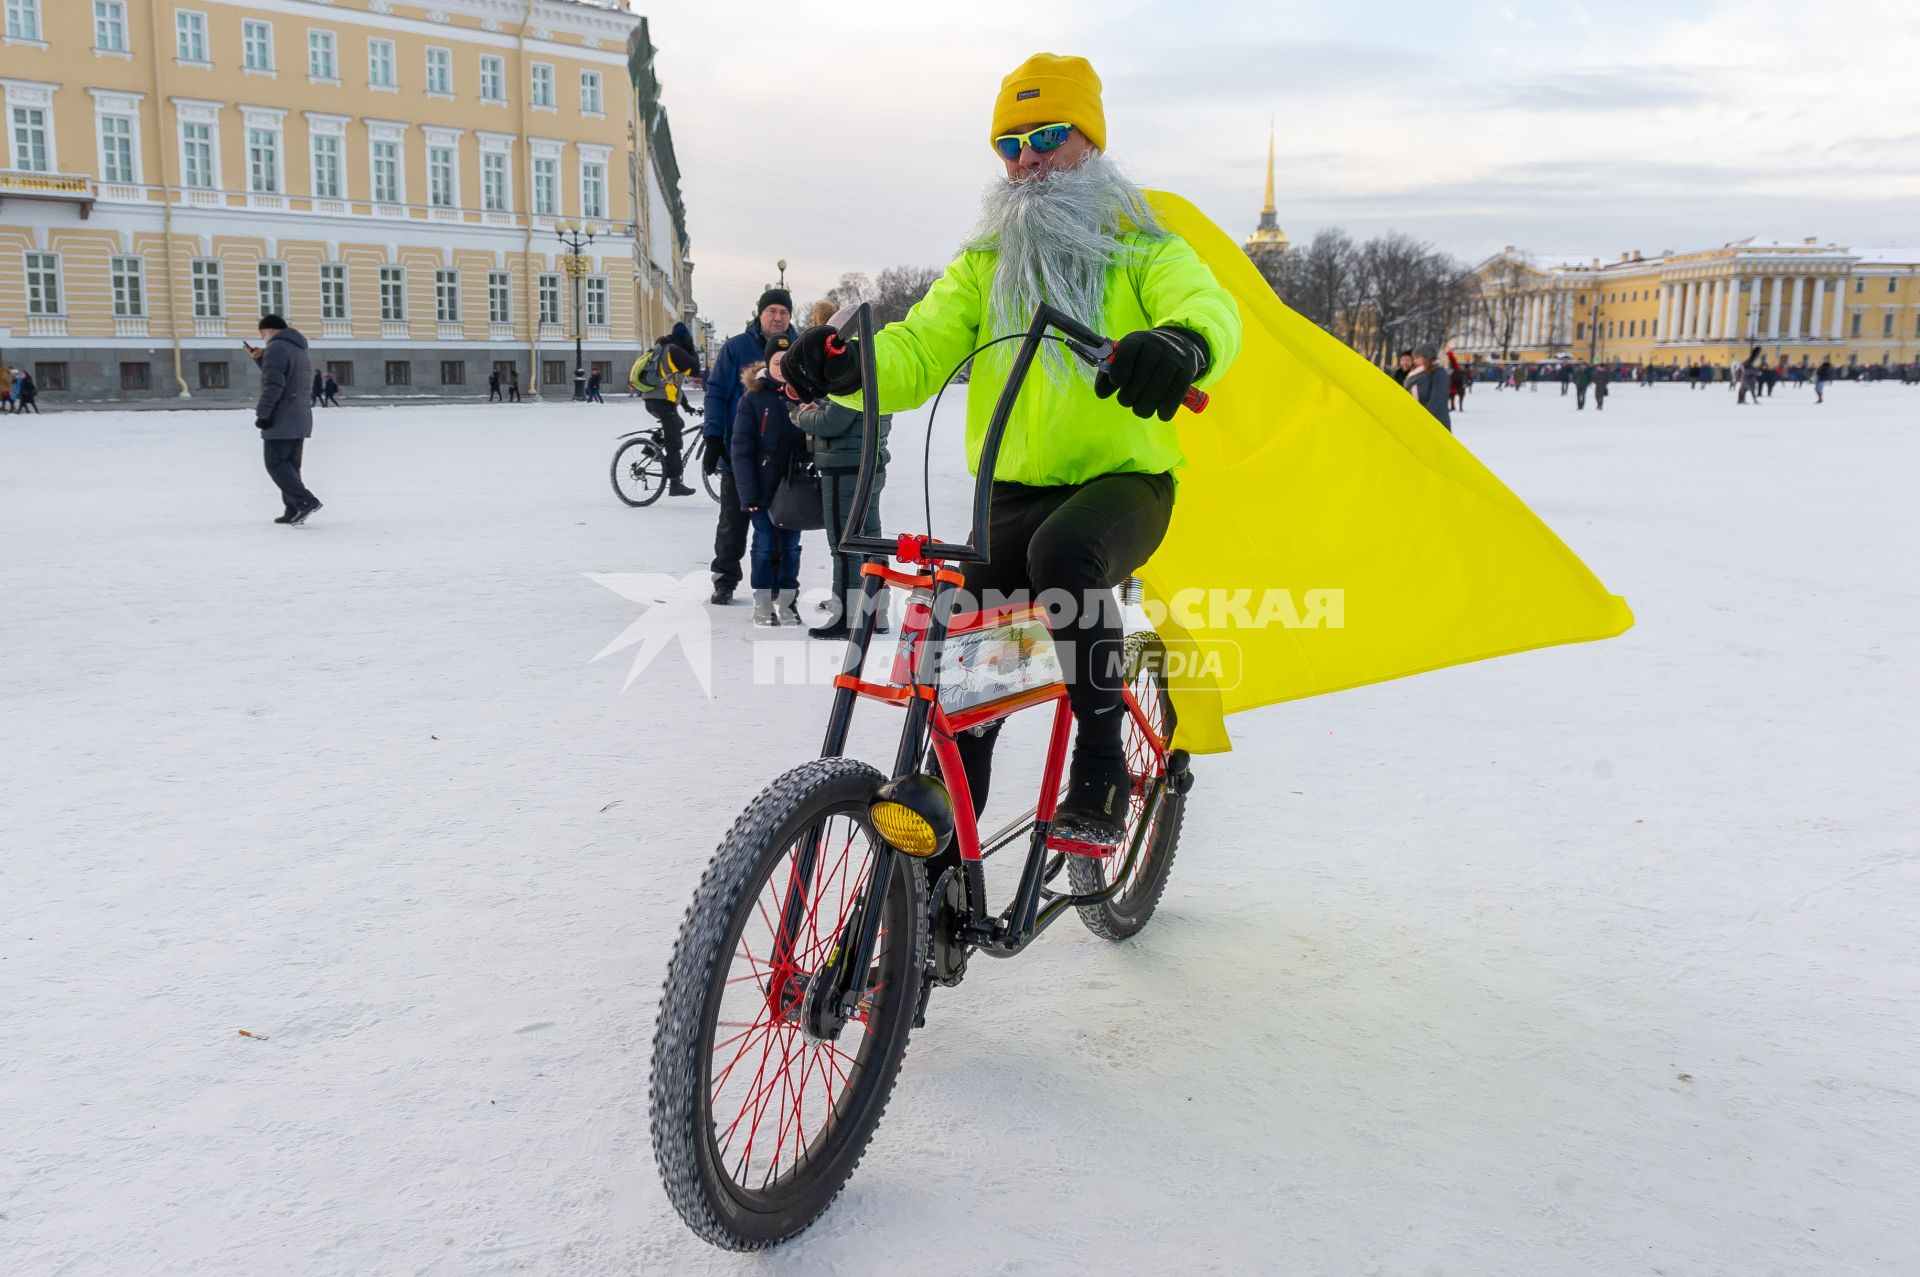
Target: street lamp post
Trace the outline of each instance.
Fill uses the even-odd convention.
[[[573,282],[573,316],[575,333],[576,361],[573,398],[577,401],[585,400],[587,379],[584,361],[582,311],[582,286],[589,265],[582,253],[583,246],[592,244],[595,236],[593,226],[570,220],[559,224],[555,231],[556,237],[568,251],[563,266]]]

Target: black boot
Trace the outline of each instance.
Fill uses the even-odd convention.
[[[713,590],[709,603],[716,605],[729,605],[733,603],[736,583],[720,577],[715,577]]]
[[[696,490],[684,483],[680,477],[675,477],[670,480],[668,491],[669,496],[678,497],[696,495]]]
[[[1115,848],[1123,841],[1125,823],[1129,814],[1132,782],[1123,747],[1118,738],[1089,740],[1083,729],[1078,739],[1070,766],[1068,788],[1053,821],[1051,834],[1062,839]]]

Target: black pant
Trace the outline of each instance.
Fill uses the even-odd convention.
[[[490,395],[489,402],[503,401],[503,396],[500,388],[497,384],[490,387]]]
[[[508,387],[508,398],[509,402],[517,403],[521,401],[520,389],[517,383],[511,383]]]
[[[1063,591],[1072,599],[1073,619],[1055,627],[1071,705],[1078,725],[1077,745],[1090,742],[1117,753],[1123,727],[1120,659],[1123,638],[1113,589],[1146,562],[1166,534],[1174,502],[1174,483],[1168,474],[1123,473],[1103,476],[1080,485],[1041,487],[995,482],[990,507],[990,563],[967,566],[965,587],[981,607],[1004,603],[1003,595],[1021,594],[1047,604],[1046,591]],[[977,814],[985,806],[996,727],[982,735],[961,732],[958,743]]]
[[[665,400],[642,400],[644,409],[659,422],[664,439],[665,451],[663,462],[665,473],[670,482],[680,482],[682,478],[683,421],[675,405]]]
[[[716,584],[732,589],[737,587],[742,577],[742,560],[746,552],[750,520],[739,505],[736,485],[730,471],[721,469],[720,506],[715,538],[715,556],[710,569]]]
[[[303,457],[304,439],[263,439],[264,461],[267,472],[281,490],[287,512],[292,513],[317,503],[317,499],[303,484],[300,469]]]

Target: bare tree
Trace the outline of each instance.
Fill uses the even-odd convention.
[[[1527,300],[1526,291],[1533,282],[1533,271],[1521,258],[1504,254],[1492,267],[1480,275],[1477,286],[1480,307],[1492,334],[1492,343],[1501,358],[1511,358]]]
[[[902,319],[919,302],[942,273],[941,268],[918,266],[890,266],[881,271],[875,282],[873,297],[873,321],[876,328]]]

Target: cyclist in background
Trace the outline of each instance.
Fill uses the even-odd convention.
[[[1167,531],[1175,495],[1173,472],[1184,461],[1172,420],[1188,387],[1217,379],[1239,351],[1238,306],[1186,242],[1162,228],[1143,193],[1104,154],[1107,136],[1099,79],[1085,59],[1037,53],[1002,81],[988,139],[1006,169],[984,196],[982,221],[958,258],[905,318],[874,336],[880,413],[910,410],[930,399],[971,352],[992,339],[1025,331],[1041,301],[1118,342],[1110,364],[1094,374],[1056,343],[1043,344],[1039,376],[1026,383],[1004,435],[991,494],[990,563],[967,566],[965,587],[975,603],[988,607],[1043,592],[1066,591],[1077,613],[1056,627],[1077,729],[1068,787],[1053,828],[1060,837],[1109,846],[1120,843],[1130,799],[1119,662],[1122,635],[1112,590],[1150,557]],[[783,374],[803,400],[859,390],[858,351],[828,354],[829,328],[803,333],[783,359]],[[1012,344],[1000,344],[973,358],[966,433],[970,467],[976,471],[987,422],[1012,365]],[[980,736],[963,732],[958,741],[977,813],[985,804],[997,725]]]
[[[698,364],[693,352],[664,336],[638,358],[630,370],[629,386],[640,394],[643,406],[660,424],[664,440],[663,466],[669,482],[668,496],[692,496],[696,490],[682,481],[682,430],[684,424],[678,410],[684,398],[685,381]]]

